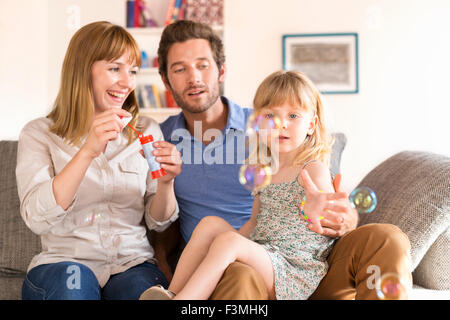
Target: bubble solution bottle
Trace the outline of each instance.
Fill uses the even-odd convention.
[[[142,147],[151,172],[152,179],[156,179],[166,175],[165,171],[155,159],[154,154],[153,156],[152,152],[154,149],[152,142],[154,141],[153,136],[151,135],[144,136],[140,133],[139,138]]]

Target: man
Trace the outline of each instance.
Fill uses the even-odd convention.
[[[155,253],[159,266],[170,279],[171,272],[167,259],[169,251],[173,250],[178,242],[177,231],[178,225],[184,241],[188,241],[197,223],[205,216],[214,215],[222,217],[238,229],[247,221],[251,214],[252,196],[238,181],[238,174],[243,158],[238,145],[245,136],[245,124],[252,110],[242,108],[218,93],[225,77],[225,61],[222,42],[207,25],[183,20],[167,26],[162,35],[158,51],[159,61],[159,71],[166,88],[170,91],[183,112],[166,120],[161,126],[166,140],[176,145],[183,155],[182,173],[175,178],[175,191],[180,210],[179,215],[179,224],[175,224],[164,233],[156,236]],[[409,240],[399,229],[391,225],[378,224],[368,225],[357,228],[358,215],[347,200],[340,212],[330,213],[321,221],[325,236],[341,237],[328,258],[329,272],[310,299],[377,299],[374,284],[376,276],[373,270],[379,270],[383,273],[396,272],[411,282],[411,274],[408,268],[407,260],[409,249]],[[268,294],[261,276],[248,266],[235,262],[229,266],[210,299],[268,299]],[[340,175],[334,181],[335,191],[340,191]]]

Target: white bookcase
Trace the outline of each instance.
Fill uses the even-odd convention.
[[[158,68],[152,67],[153,59],[157,57],[157,53],[160,37],[164,29],[164,25],[170,0],[147,0],[147,4],[151,5],[151,11],[152,17],[156,22],[159,27],[133,28],[127,28],[127,29],[137,41],[140,48],[143,51],[147,54],[149,64],[149,68],[142,68],[139,73],[137,79],[137,87],[148,84],[156,85],[161,94],[160,93],[160,98],[165,106],[165,99],[164,95],[165,87],[158,72]],[[177,108],[142,108],[141,106],[140,113],[153,118],[158,122],[162,122],[170,116],[181,112],[181,109]],[[213,28],[224,40],[224,30],[223,26],[213,26]],[[125,10],[124,15],[126,21],[126,12]],[[124,9],[126,10],[126,0],[125,3]]]

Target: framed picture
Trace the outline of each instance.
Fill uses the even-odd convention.
[[[343,94],[348,93],[353,94],[359,92],[358,73],[358,37],[357,33],[329,33],[325,34],[287,34],[282,36],[283,54],[283,69],[300,71],[307,75],[316,85],[322,94]]]

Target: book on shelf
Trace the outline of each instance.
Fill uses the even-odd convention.
[[[157,27],[157,24],[155,20],[153,19],[152,14],[150,8],[149,0],[141,0],[139,4],[144,23],[143,27]]]
[[[176,0],[174,9],[172,14],[171,23],[172,23],[179,19],[180,10],[182,2],[182,0]]]
[[[140,5],[139,7],[140,0],[135,0],[134,3],[135,3],[134,14],[134,27],[141,27],[140,14],[141,16],[140,10],[141,12]]]
[[[126,14],[127,14],[126,18],[126,22],[127,28],[133,28],[134,26],[134,17],[135,1],[128,0],[126,3]]]
[[[185,13],[187,0],[182,0],[182,1],[179,13],[178,20],[183,20],[185,16]]]
[[[186,5],[187,1],[185,0],[169,0],[169,5],[167,11],[165,23],[165,25],[168,25],[178,20],[180,20],[184,19]]]
[[[171,91],[169,90],[165,90],[164,95],[165,95],[166,105],[167,108],[178,108],[178,106],[175,101]]]
[[[151,108],[158,108],[158,107],[155,95],[154,96],[153,85],[144,85],[144,91],[146,91],[149,102],[151,106]]]
[[[152,85],[151,88],[153,92],[153,96],[155,100],[155,104],[157,108],[163,108],[161,101],[160,93],[158,87],[156,85]]]
[[[161,98],[161,94],[157,86],[155,85],[140,85],[137,90],[137,94],[139,105],[141,108],[150,109],[159,109],[164,108],[164,104]]]
[[[168,7],[165,21],[165,25],[169,25],[172,21],[173,11],[174,13],[175,4],[176,0],[169,0],[169,4]]]
[[[136,90],[136,92],[139,108],[150,108],[150,105],[148,100],[147,93],[145,90],[144,91],[140,85]]]
[[[126,14],[127,20],[126,24],[128,28],[151,27],[156,27],[157,25],[155,21],[152,16],[148,2],[148,0],[127,0],[126,7],[127,12]]]

